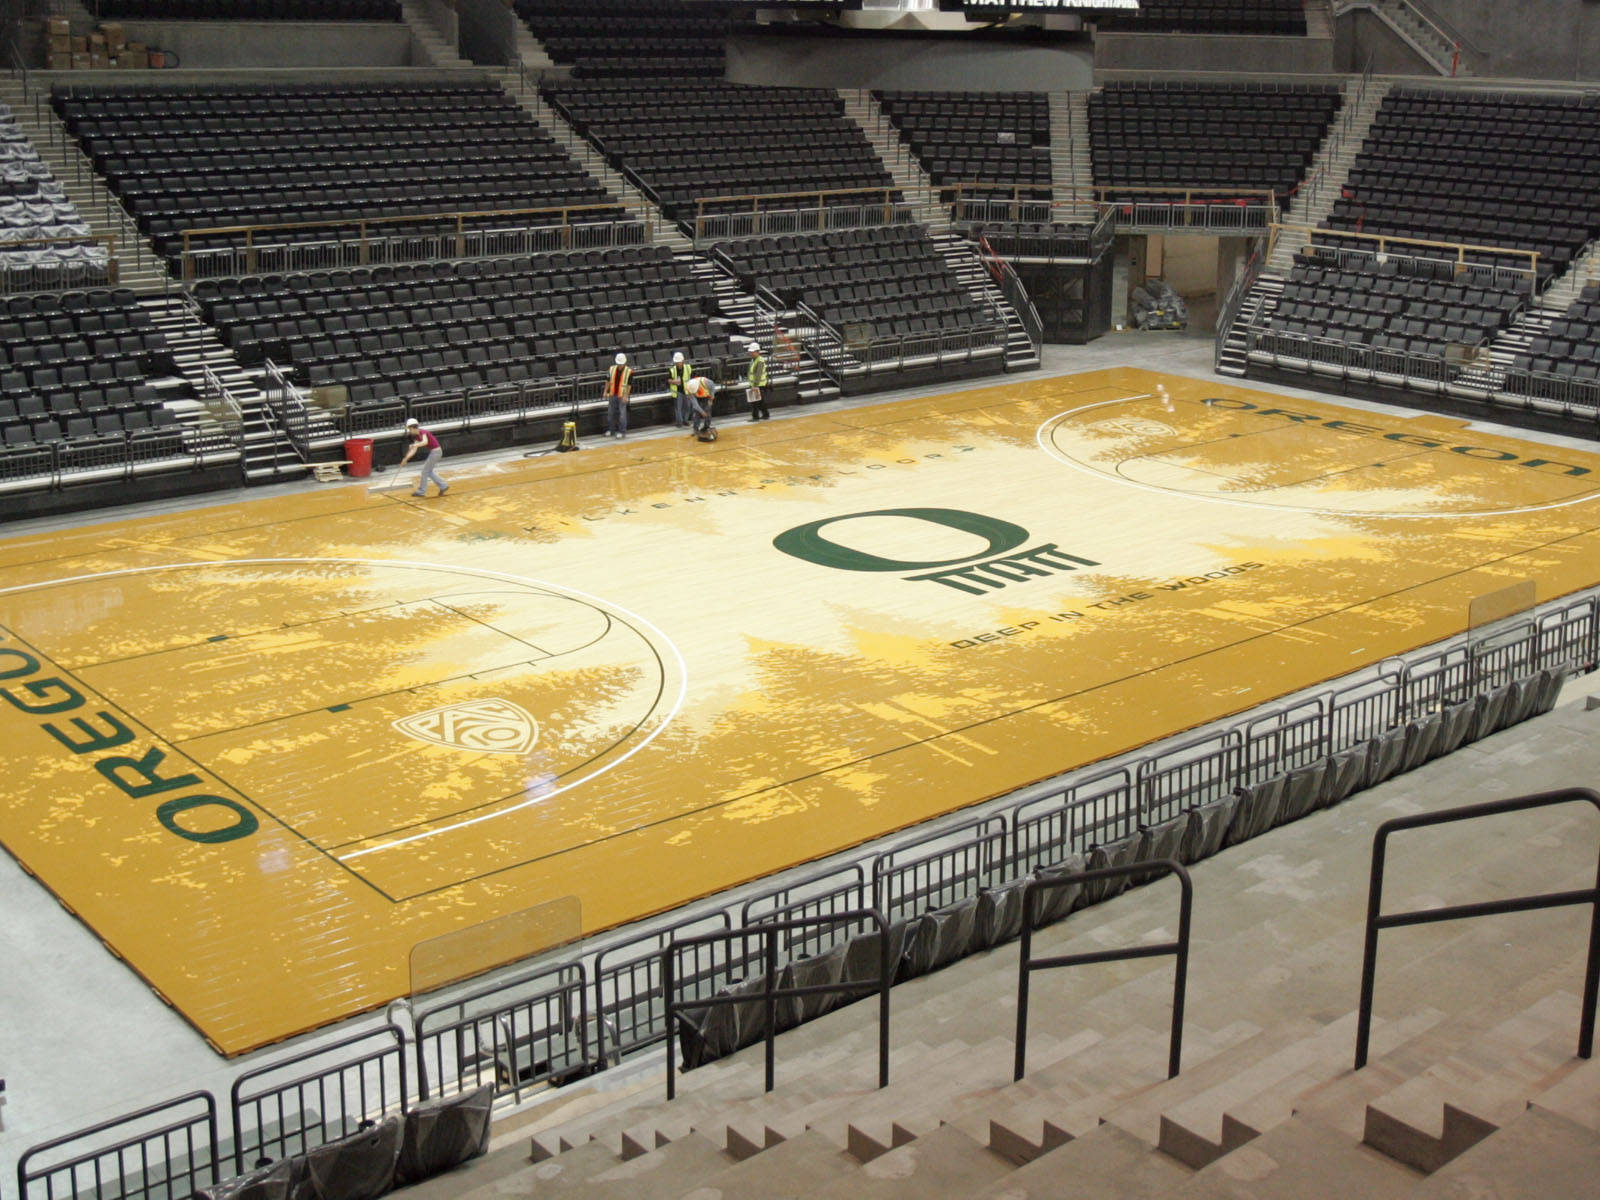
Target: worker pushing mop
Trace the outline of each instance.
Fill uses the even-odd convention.
[[[408,418],[405,424],[405,431],[411,442],[397,468],[403,468],[419,449],[426,447],[426,452],[417,486],[412,494],[417,497],[426,497],[429,480],[435,484],[441,497],[448,491],[449,485],[437,474],[436,467],[442,457],[442,448],[438,439],[432,432],[420,426],[417,418]]]

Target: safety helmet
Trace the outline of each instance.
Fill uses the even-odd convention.
[[[419,421],[415,418],[408,418],[405,422],[405,426],[408,428],[419,426]]]
[[[616,355],[614,360],[616,365],[625,365],[627,362],[627,357],[625,353],[618,352]]]
[[[750,341],[747,346],[747,350],[751,353],[759,353],[760,349],[759,343],[755,341]]]
[[[680,364],[684,362],[684,356],[682,352],[674,352],[672,359],[672,364]]]

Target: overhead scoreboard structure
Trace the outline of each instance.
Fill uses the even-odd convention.
[[[412,948],[543,905],[551,942],[616,926],[1252,707],[1466,629],[1473,599],[1530,580],[1541,602],[1600,582],[1600,457],[1480,432],[1443,418],[1382,416],[1190,379],[1115,369],[728,429],[714,446],[672,436],[458,472],[446,498],[353,485],[0,541],[0,739],[7,749],[0,841],[224,1053],[236,1054],[407,994]]]

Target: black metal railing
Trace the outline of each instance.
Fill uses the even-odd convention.
[[[1168,1059],[1168,1078],[1176,1077],[1180,1073],[1183,1023],[1192,907],[1192,882],[1186,869],[1173,859],[1159,859],[1128,866],[1117,866],[1072,873],[1048,879],[1029,880],[1024,889],[1020,947],[1014,1080],[1021,1080],[1025,1076],[1030,977],[1033,971],[1171,955],[1176,957],[1173,1006]],[[1175,941],[1036,959],[1032,958],[1032,933],[1037,917],[1037,896],[1041,893],[1103,880],[1137,877],[1144,880],[1158,879],[1167,873],[1177,876],[1181,891],[1178,935]]]
[[[590,1068],[586,974],[582,964],[564,963],[499,982],[423,1011],[415,1019],[415,1049],[418,1099],[470,1090],[490,1081],[498,1096],[520,1101],[529,1089],[556,1076],[582,1072]]]
[[[404,1035],[399,1028],[388,1024],[244,1073],[235,1080],[230,1093],[236,1170],[242,1173],[262,1160],[274,1160],[298,1154],[353,1132],[389,1111],[404,1109],[407,1099]],[[295,1074],[293,1068],[324,1060],[317,1069]]]
[[[1008,840],[1005,818],[997,816],[964,823],[875,856],[872,866],[873,906],[896,922],[908,920],[920,913],[936,911],[975,897],[980,891],[998,882],[1005,863]]]
[[[221,1179],[217,1103],[209,1092],[199,1091],[165,1101],[29,1148],[17,1162],[18,1200],[187,1200],[196,1191]],[[120,1133],[110,1144],[99,1144],[101,1134]]]
[[[851,863],[796,880],[746,900],[740,911],[740,926],[768,921],[808,918],[831,918],[872,907],[873,901],[863,864]],[[804,928],[786,941],[784,948],[791,959],[811,957],[822,953],[862,931],[865,926],[831,923]]]
[[[715,926],[724,931],[733,927],[730,913],[720,912],[693,915],[650,933],[600,951],[593,962],[596,1024],[596,1060],[604,1064],[608,1053],[623,1054],[651,1045],[666,1037],[669,1026],[658,1000],[661,985],[660,954],[678,932],[701,926]],[[697,986],[714,992],[742,972],[742,962],[709,954],[695,963],[687,975]]]
[[[659,954],[662,1004],[668,1030],[675,1029],[674,1021],[687,1008],[750,1004],[759,1000],[764,1010],[764,1091],[773,1091],[775,1084],[776,1001],[807,996],[837,995],[860,997],[876,991],[879,996],[878,1087],[889,1085],[890,990],[893,984],[895,963],[891,962],[889,923],[877,909],[860,909],[829,916],[772,921],[669,943]],[[790,986],[778,985],[778,935],[795,929],[824,923],[870,921],[877,927],[879,951],[879,976],[874,980]],[[720,994],[696,997],[681,1003],[674,997],[678,978],[675,956],[713,944],[739,942],[743,948],[754,938],[763,942],[759,960],[764,968],[761,991],[735,995]],[[676,1096],[676,1059],[672,1037],[667,1038],[667,1099]]]
[[[1600,793],[1584,788],[1571,788],[1397,818],[1384,822],[1376,831],[1371,863],[1354,1068],[1363,1069],[1368,1059],[1378,942],[1380,930],[1518,912],[1524,912],[1586,904],[1592,907],[1581,1011],[1578,1056],[1586,1059],[1592,1057],[1597,996],[1600,991],[1600,855],[1597,855],[1595,887],[1386,914],[1381,913],[1386,848],[1389,837],[1397,832],[1570,803],[1588,803],[1600,811]]]

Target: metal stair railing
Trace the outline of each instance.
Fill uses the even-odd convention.
[[[1130,865],[1109,867],[1031,880],[1024,887],[1018,980],[1014,1080],[1020,1081],[1025,1074],[1030,975],[1036,970],[1173,955],[1176,959],[1172,1021],[1169,1040],[1168,1077],[1173,1078],[1180,1074],[1182,1033],[1191,924],[1193,885],[1186,868],[1173,859],[1156,859]],[[1165,874],[1176,875],[1181,888],[1178,935],[1174,941],[1116,949],[1034,959],[1031,952],[1032,934],[1037,918],[1037,897],[1040,893],[1112,878],[1135,877],[1146,883]]]
[[[838,913],[779,921],[763,920],[756,924],[669,942],[659,955],[667,1040],[666,1099],[673,1100],[676,1094],[675,1018],[680,1020],[686,1007],[746,1005],[759,998],[765,1010],[764,1056],[764,1091],[771,1092],[775,1086],[776,1001],[804,996],[843,995],[855,998],[875,992],[879,995],[878,1061],[880,1089],[889,1085],[890,992],[894,979],[894,965],[890,956],[889,923],[879,909],[863,908]],[[823,925],[856,923],[869,920],[878,928],[879,972],[878,979],[798,986],[778,986],[778,934]],[[760,993],[711,995],[679,1004],[674,998],[675,956],[681,948],[761,938],[764,973]]]
[[[1397,818],[1384,822],[1375,833],[1370,876],[1354,1069],[1360,1069],[1367,1064],[1379,932],[1385,929],[1430,924],[1476,917],[1590,904],[1591,918],[1581,1011],[1578,1057],[1590,1059],[1593,1049],[1597,993],[1600,989],[1600,855],[1598,855],[1595,887],[1385,914],[1381,913],[1386,847],[1391,833],[1570,803],[1589,803],[1600,811],[1600,793],[1587,788],[1570,788]]]

